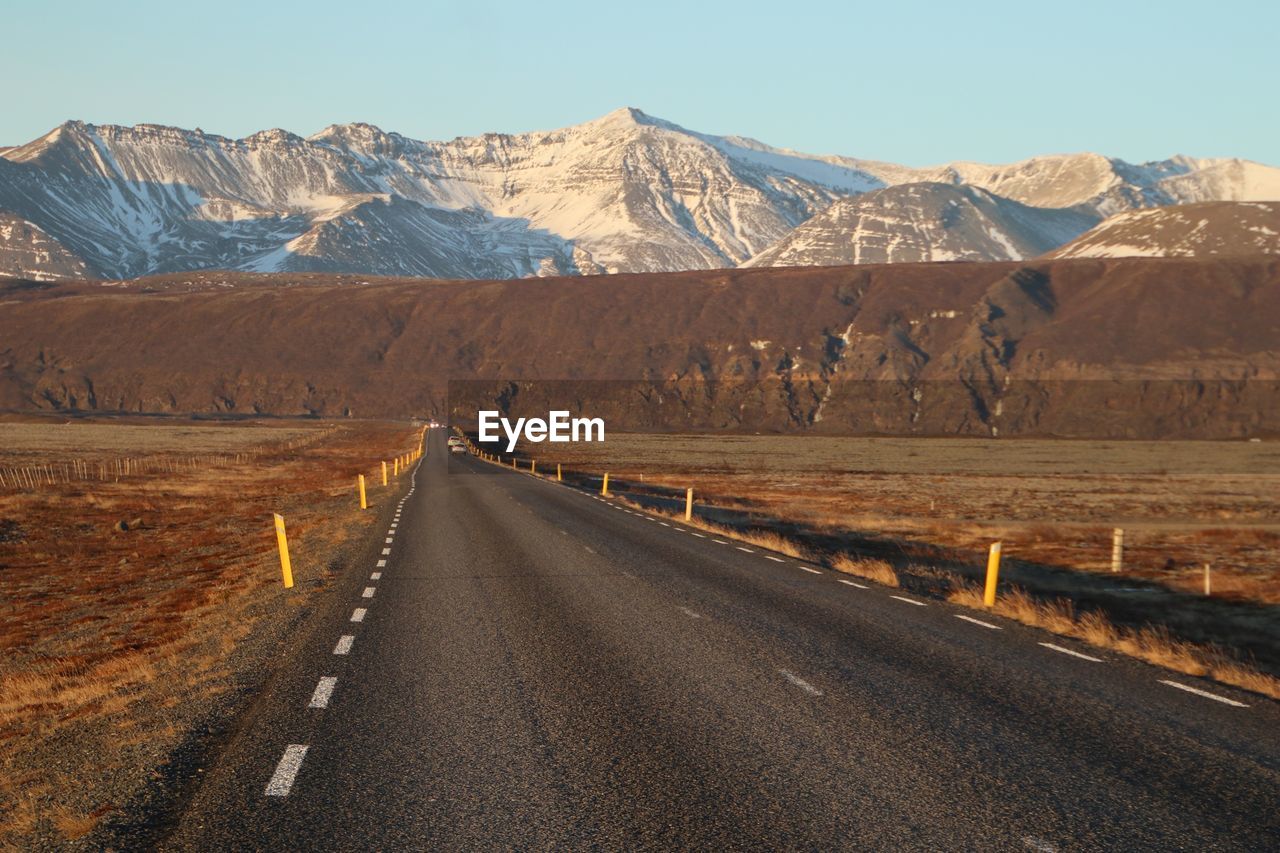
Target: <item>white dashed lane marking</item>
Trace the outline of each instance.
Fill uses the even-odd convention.
[[[726,545],[730,544],[726,541],[716,539],[711,540],[717,544]]]
[[[1248,707],[1247,704],[1222,696],[1187,685],[1172,681],[1160,679],[1160,683],[1194,694],[1203,697],[1208,698],[1235,707]]]
[[[801,565],[800,568],[804,571],[815,574],[821,574],[820,570],[810,567]]]
[[[784,560],[770,555],[764,555],[766,559],[776,562],[782,563],[785,562]]]
[[[376,572],[371,573],[370,580],[376,581],[380,580],[382,573],[378,571],[374,571]]]
[[[389,555],[391,553],[391,549],[389,548],[386,548],[382,549],[382,555],[385,556]]]
[[[836,579],[842,584],[852,586],[859,589],[870,589],[867,585],[860,584],[850,580],[844,579]]]
[[[350,619],[351,622],[362,622],[367,612],[367,608],[355,608]]]
[[[810,695],[817,696],[821,696],[822,692],[817,688],[798,676],[788,670],[783,669],[779,669],[778,672],[791,683]]]
[[[1060,646],[1050,643],[1040,641],[1039,645],[1057,652],[1092,662],[1103,662],[1102,659],[1094,657]]]
[[[327,708],[333,691],[336,684],[336,677],[330,677],[326,676],[319,679],[308,706],[310,708]]]
[[[961,614],[955,614],[956,618],[993,630],[1002,630],[1001,627],[981,620]]]
[[[702,618],[700,614],[687,607],[682,606],[678,609],[687,616],[691,618],[696,619]]]
[[[355,637],[352,635],[342,635],[333,649],[333,654],[338,655],[345,655],[349,653],[353,645]]]
[[[927,606],[924,602],[919,601],[902,596],[892,595],[889,597],[900,601],[918,606]]]
[[[385,540],[385,544],[389,544],[388,545],[393,543],[393,537],[387,537]]]
[[[708,538],[704,535],[699,533],[693,532],[692,531],[692,535],[699,538]]]
[[[271,778],[266,787],[265,792],[266,796],[288,796],[308,749],[307,745],[290,744],[286,749]]]
[[[737,550],[747,553],[756,553],[751,549],[741,546],[737,546]]]
[[[376,564],[378,568],[382,568],[386,566],[386,559],[379,559]]]
[[[376,591],[376,587],[365,587],[362,593],[362,597],[367,599],[373,597]]]

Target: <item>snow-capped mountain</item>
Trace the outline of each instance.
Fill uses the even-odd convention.
[[[1072,258],[1091,257],[1240,257],[1280,254],[1280,204],[1260,202],[1211,202],[1125,212],[1109,218],[1096,227],[1051,253],[1052,257]]]
[[[790,232],[782,240],[745,262],[742,266],[811,266],[876,263],[956,261],[1018,260],[1042,254],[1085,232],[1099,220],[1096,215],[1073,209],[1032,207],[974,187],[939,183],[914,183],[894,186],[839,200]]]
[[[633,109],[621,109],[593,121],[559,130],[422,142],[364,124],[336,125],[306,139],[279,129],[237,139],[154,125],[127,127],[67,123],[31,143],[0,152],[0,213],[21,226],[0,233],[0,255],[7,270],[55,277],[78,274],[123,278],[152,273],[214,268],[272,271],[305,270],[467,278],[732,267],[756,257],[835,201],[902,184],[929,182],[987,190],[987,195],[962,194],[973,213],[1027,251],[1041,239],[1009,232],[1059,233],[1053,228],[1007,223],[996,213],[1014,211],[996,195],[1036,208],[1072,208],[1088,217],[1147,206],[1210,200],[1280,199],[1280,170],[1243,161],[1179,159],[1137,166],[1095,155],[1043,157],[1004,167],[961,163],[927,169],[777,149],[746,138],[696,133]],[[1008,254],[999,238],[939,247],[929,254],[1002,257]],[[913,231],[915,242],[948,232],[943,221]],[[952,216],[952,208],[934,205],[935,215]],[[1015,220],[1044,219],[1022,211]]]

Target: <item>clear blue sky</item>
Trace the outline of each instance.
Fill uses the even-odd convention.
[[[203,3],[46,1],[8,4],[2,13],[6,100],[0,112],[0,145],[26,142],[70,117],[98,123],[160,122],[238,137],[273,126],[307,135],[335,122],[365,121],[421,139],[553,128],[590,119],[621,106],[633,106],[696,130],[752,136],[778,146],[924,165],[960,158],[1000,163],[1040,153],[1092,150],[1137,161],[1173,155],[1239,156],[1280,165],[1280,3],[1273,2],[892,2],[610,2],[291,2],[223,0]]]

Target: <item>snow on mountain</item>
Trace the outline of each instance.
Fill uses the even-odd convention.
[[[0,212],[0,276],[41,280],[53,280],[65,278],[80,278],[90,275],[90,270],[84,260],[71,252],[37,226],[11,214]]]
[[[1051,253],[1051,257],[1071,258],[1092,257],[1173,257],[1242,256],[1280,254],[1280,204],[1259,202],[1212,202],[1130,211],[1113,216],[1081,236]]]
[[[14,232],[2,251],[39,257],[33,239],[59,245],[91,275],[122,278],[152,273],[217,268],[270,271],[299,270],[460,277],[508,277],[560,273],[634,272],[732,267],[757,257],[832,203],[901,184],[929,182],[988,190],[988,196],[961,194],[951,200],[1013,241],[1011,251],[974,231],[975,248],[953,243],[959,233],[941,220],[917,229],[917,244],[935,234],[953,242],[924,251],[890,250],[893,258],[1005,251],[1024,253],[1042,242],[1025,211],[1013,217],[1020,223],[998,225],[1017,208],[1000,205],[998,195],[1038,208],[1074,208],[1086,215],[1202,200],[1280,199],[1280,170],[1244,161],[1178,159],[1137,166],[1096,155],[1046,156],[1002,167],[962,163],[927,169],[790,151],[741,137],[701,134],[628,107],[574,127],[511,135],[494,133],[434,142],[415,140],[365,124],[334,125],[306,139],[277,128],[237,139],[155,125],[124,127],[69,122],[30,143],[0,152],[0,212],[37,230]],[[933,206],[936,215],[955,216],[951,208]],[[855,210],[844,204],[830,219]]]
[[[801,266],[913,262],[1018,260],[1042,254],[1082,233],[1097,222],[1097,217],[1075,210],[1036,208],[1005,199],[985,190],[942,183],[902,184],[837,201],[748,262],[743,266]]]

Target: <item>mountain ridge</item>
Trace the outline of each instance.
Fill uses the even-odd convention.
[[[956,163],[922,169],[835,155],[807,155],[743,137],[702,134],[628,106],[575,126],[514,134],[490,133],[444,141],[420,141],[364,123],[333,124],[307,138],[276,127],[238,139],[162,125],[98,125],[70,120],[33,141],[0,152],[0,214],[29,223],[65,251],[64,264],[33,272],[59,277],[78,263],[92,276],[119,279],[184,270],[219,268],[285,272],[299,269],[448,278],[526,277],[562,273],[652,272],[733,267],[751,261],[836,202],[904,184],[935,183],[979,189],[1026,206],[1073,210],[1096,217],[1146,206],[1280,196],[1280,169],[1240,160],[1179,157],[1139,165],[1097,155],[1055,155],[1003,165]],[[0,244],[0,259],[39,257],[25,231],[12,231]],[[989,261],[982,244],[963,251]],[[388,199],[388,209],[367,206],[375,196]],[[362,222],[347,213],[362,204]]]

